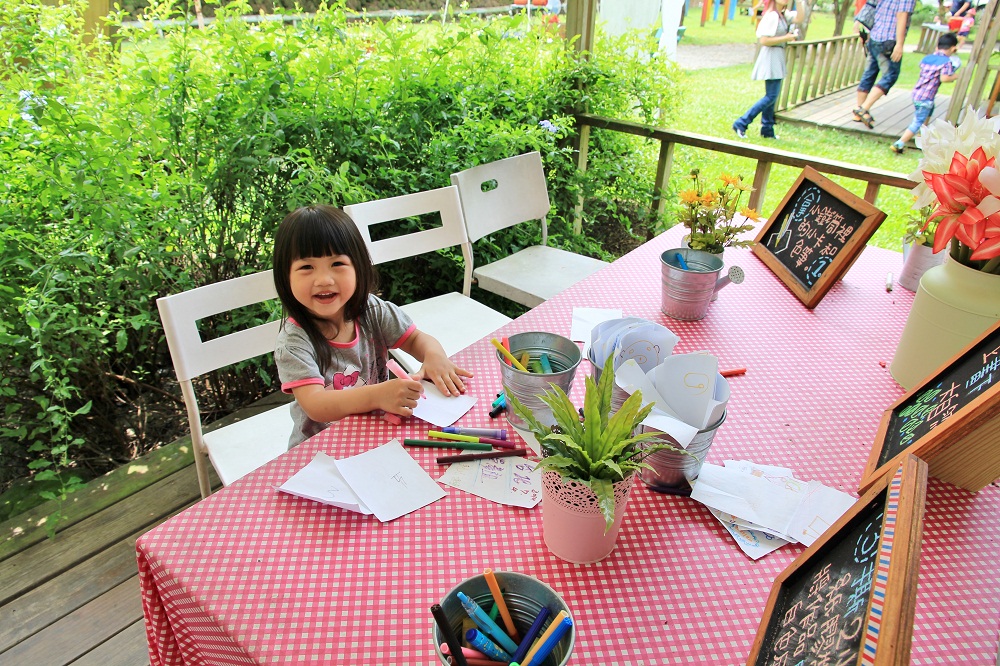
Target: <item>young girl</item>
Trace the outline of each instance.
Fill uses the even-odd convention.
[[[396,306],[376,297],[377,273],[357,226],[344,211],[323,204],[298,208],[285,218],[276,232],[273,261],[274,282],[286,316],[276,344],[275,358],[283,391],[295,395],[292,411],[295,425],[288,447],[294,446],[345,416],[379,409],[403,416],[411,415],[423,390],[421,380],[429,378],[444,395],[458,395],[466,389],[462,378],[473,374],[450,362],[438,340],[418,330],[410,318]],[[419,372],[407,380],[388,380],[387,355],[390,348],[402,349],[424,363]]]
[[[790,31],[785,11],[789,0],[765,0],[762,17],[755,32],[761,47],[751,75],[753,80],[765,80],[765,95],[732,124],[732,128],[739,138],[745,138],[748,127],[758,115],[761,115],[761,134],[763,138],[776,139],[774,128],[775,123],[774,110],[786,71],[785,45],[797,39],[798,35],[794,30]]]

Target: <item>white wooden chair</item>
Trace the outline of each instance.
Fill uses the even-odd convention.
[[[460,245],[464,260],[463,293],[453,292],[400,306],[412,318],[418,329],[433,336],[441,343],[449,357],[511,321],[508,317],[470,298],[472,275],[471,250],[461,212],[457,189],[453,185],[443,188],[345,206],[344,210],[356,223],[367,245],[374,263],[378,264]],[[433,213],[439,214],[441,226],[372,242],[370,226]],[[418,371],[420,363],[400,350],[392,350],[393,355],[410,372]]]
[[[208,372],[267,353],[273,353],[280,324],[277,320],[203,342],[197,327],[198,320],[221,313],[277,298],[271,270],[200,287],[158,299],[157,303],[175,370],[187,410],[199,486],[203,498],[211,493],[206,459],[210,460],[223,484],[227,485],[268,462],[287,450],[293,426],[289,403],[204,434],[192,379]]]
[[[533,152],[474,167],[451,175],[451,181],[458,188],[470,244],[499,230],[532,220],[541,220],[543,244],[529,247],[487,265],[476,267],[473,275],[479,287],[529,307],[534,307],[606,266],[607,262],[548,246],[546,216],[551,208],[540,153]]]

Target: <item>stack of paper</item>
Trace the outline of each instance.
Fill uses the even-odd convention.
[[[537,468],[537,464],[524,458],[516,457],[477,460],[451,464],[446,472],[437,480],[453,487],[501,504],[528,508],[532,508],[541,501],[541,470]]]
[[[810,546],[857,501],[852,496],[814,481],[806,482],[796,479],[790,469],[757,464],[746,461],[725,461],[725,467],[704,464],[694,485],[691,498],[705,504],[729,531],[743,551],[753,559],[758,559],[789,542],[796,542]]]
[[[645,372],[650,370],[670,356],[679,338],[671,331],[662,325],[639,318],[628,317],[603,322],[594,327],[591,334],[590,360],[602,368],[610,356],[612,360],[612,366],[616,371],[624,362],[631,361],[637,364]]]
[[[398,441],[394,439],[386,444],[353,457],[337,460],[319,451],[311,462],[277,489],[282,492],[368,515],[373,514],[382,522],[387,522],[418,509],[444,497],[446,493],[438,485],[410,456]]]

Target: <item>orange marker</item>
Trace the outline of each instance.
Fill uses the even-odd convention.
[[[510,637],[513,641],[518,641],[519,637],[512,618],[504,600],[499,586],[491,567],[484,570],[484,576],[486,580],[504,623]]]
[[[748,370],[745,368],[735,368],[737,369],[725,370],[720,372],[721,376],[725,377],[729,377],[741,375],[745,374]]]

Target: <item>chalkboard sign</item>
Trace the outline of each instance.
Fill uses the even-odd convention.
[[[863,250],[867,241],[885,218],[885,214],[871,204],[851,193],[807,166],[759,233],[753,251],[809,309],[814,308]]]
[[[933,375],[907,393],[884,412],[868,462],[861,480],[861,492],[898,465],[898,459],[904,452],[913,454],[928,462],[931,475],[974,492],[1000,477],[1000,386],[1000,322],[945,364]]]
[[[775,581],[747,663],[756,666],[794,666],[800,664],[822,664],[882,666],[908,664],[912,630],[927,473],[926,463],[908,455],[891,479],[887,478],[865,495],[815,543],[802,553]]]

